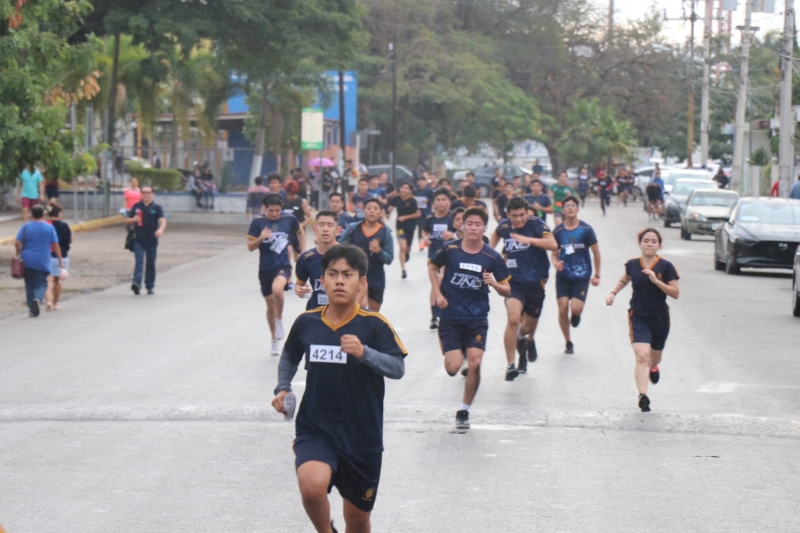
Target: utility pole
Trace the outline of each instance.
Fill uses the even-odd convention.
[[[396,186],[396,163],[395,159],[396,143],[396,133],[397,125],[396,120],[397,98],[396,67],[396,56],[395,41],[389,43],[389,49],[391,56],[392,84],[392,104],[391,125],[389,162],[391,171],[390,180],[392,184]]]
[[[781,196],[788,197],[792,182],[794,171],[794,139],[795,119],[794,110],[792,106],[792,72],[794,29],[794,0],[786,0],[784,26],[783,45],[781,55],[781,73],[782,79],[780,97],[779,163],[779,183]]]
[[[339,175],[342,176],[345,190],[349,190],[349,177],[344,175],[345,162],[346,156],[346,141],[345,137],[346,133],[345,108],[344,79],[344,72],[340,70],[338,74],[339,104],[339,142],[340,147],[339,162]],[[342,196],[344,208],[347,209],[347,199],[350,195],[345,193]]]
[[[740,79],[738,91],[735,118],[734,148],[730,189],[741,192],[743,180],[744,150],[744,141],[747,95],[749,83],[748,75],[750,46],[754,30],[751,26],[752,10],[752,0],[746,0],[745,25],[738,27],[742,32]]]
[[[701,100],[701,123],[700,127],[701,143],[701,167],[706,168],[708,163],[709,145],[710,117],[709,101],[710,83],[710,50],[711,44],[713,5],[713,0],[705,0],[704,35],[704,61],[703,80]]]
[[[690,0],[690,23],[691,27],[690,32],[689,61],[687,73],[687,80],[689,88],[689,101],[687,115],[687,168],[692,168],[692,157],[694,150],[694,129],[695,107],[694,60],[695,21],[696,17],[695,12],[695,0]]]
[[[613,38],[614,16],[614,0],[609,0],[608,24],[608,32],[607,39],[610,45]]]

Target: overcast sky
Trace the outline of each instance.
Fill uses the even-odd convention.
[[[679,0],[656,0],[648,3],[648,0],[615,0],[616,21],[621,21],[640,18],[652,5],[661,13],[666,9],[668,18],[680,18],[684,13],[683,6],[688,17],[689,11],[689,0],[683,3]],[[776,0],[775,13],[752,13],[752,25],[760,28],[758,35],[763,35],[766,31],[773,30],[781,31],[783,27],[783,16],[784,0]],[[683,42],[690,33],[690,26],[688,22],[678,21],[668,21],[665,26],[668,37],[675,42]],[[737,10],[733,14],[733,41],[739,42],[739,32],[734,28],[744,24],[744,0],[739,0]],[[705,12],[705,3],[698,1],[696,5],[696,12],[701,19],[696,24],[695,30],[696,44],[702,43],[702,18]],[[594,0],[601,5],[608,5],[608,1]],[[717,30],[717,22],[714,20],[713,31]]]

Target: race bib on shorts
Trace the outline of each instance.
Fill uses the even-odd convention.
[[[343,352],[340,346],[324,345],[311,345],[309,349],[309,361],[312,363],[322,363],[345,364],[347,363],[347,354]]]

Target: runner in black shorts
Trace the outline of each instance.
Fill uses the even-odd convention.
[[[397,209],[396,229],[399,248],[399,257],[402,274],[403,279],[407,278],[405,264],[408,260],[416,229],[418,220],[422,215],[416,199],[412,194],[413,189],[409,183],[405,182],[398,187],[399,194],[389,200],[390,211],[393,207]]]
[[[528,215],[529,204],[522,198],[516,197],[508,201],[506,208],[509,217],[501,221],[491,238],[490,245],[493,249],[502,240],[503,251],[511,278],[511,291],[505,303],[507,312],[507,325],[504,335],[504,343],[507,359],[506,381],[513,381],[519,374],[527,372],[527,363],[535,361],[537,357],[536,345],[532,337],[535,332],[542,309],[545,296],[545,287],[549,274],[550,265],[547,252],[557,250],[557,244],[549,228],[540,218]],[[515,347],[519,353],[519,369],[514,365]]]
[[[449,193],[444,187],[435,191],[433,199],[433,213],[422,222],[423,237],[428,248],[428,259],[432,260],[441,250],[446,242],[457,239],[452,215],[449,211],[450,201]],[[430,329],[437,329],[440,311],[436,304],[435,294],[432,288],[430,293],[431,315]]]
[[[677,299],[680,293],[678,284],[679,276],[673,264],[657,255],[662,243],[662,237],[656,229],[647,228],[638,233],[639,246],[643,254],[639,258],[629,260],[625,265],[625,273],[606,300],[607,305],[612,305],[618,292],[631,281],[633,294],[630,302],[629,317],[630,338],[636,358],[635,378],[639,394],[639,407],[644,412],[650,411],[650,401],[647,395],[648,379],[654,384],[660,380],[659,366],[670,328],[669,308],[666,302],[667,296]]]
[[[570,335],[570,325],[575,328],[579,325],[590,283],[594,286],[600,285],[600,252],[595,232],[588,224],[578,219],[579,199],[569,195],[563,202],[564,222],[552,231],[560,249],[553,252],[552,259],[557,271],[556,280],[556,289],[559,314],[559,324],[566,342],[565,354],[574,354],[574,348]],[[592,276],[592,265],[589,249],[594,257],[595,271]]]
[[[329,299],[328,305],[306,312],[299,316],[292,327],[283,350],[278,369],[278,381],[272,406],[290,420],[297,401],[291,393],[291,383],[302,361],[307,371],[306,386],[296,421],[296,436],[294,444],[296,473],[304,508],[317,532],[337,532],[331,521],[328,493],[335,485],[343,499],[343,511],[347,532],[369,532],[371,514],[380,484],[383,446],[382,437],[385,378],[400,379],[405,371],[404,358],[407,353],[392,326],[379,314],[363,310],[357,301],[359,292],[365,287],[368,261],[363,251],[351,245],[337,245],[326,252],[321,263],[323,288]]]
[[[263,199],[262,214],[252,220],[248,233],[248,251],[259,250],[259,279],[261,287],[261,293],[267,304],[267,320],[272,336],[271,355],[279,356],[279,342],[284,336],[282,317],[284,302],[284,290],[291,277],[291,265],[289,257],[289,247],[296,247],[304,252],[305,244],[304,233],[297,220],[292,214],[282,214],[284,202],[278,195],[270,194]]]
[[[472,207],[464,213],[464,239],[449,242],[430,262],[429,276],[436,298],[437,305],[442,311],[438,332],[447,373],[452,376],[457,374],[462,365],[464,349],[467,353],[469,372],[467,376],[461,408],[456,412],[456,428],[469,429],[469,409],[475,397],[480,381],[480,367],[485,347],[488,328],[489,296],[489,287],[506,297],[510,294],[508,271],[501,255],[484,243],[482,239],[488,220],[488,211],[479,207]],[[444,267],[444,276],[439,277],[439,270]]]

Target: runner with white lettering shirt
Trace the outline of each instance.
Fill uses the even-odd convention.
[[[336,238],[341,231],[335,214],[330,211],[320,211],[316,218],[316,223],[313,227],[316,237],[317,246],[301,254],[296,264],[296,272],[297,282],[294,287],[295,293],[302,298],[309,298],[306,309],[310,310],[328,304],[328,297],[322,286],[322,271],[321,266],[322,258],[329,248],[337,244]]]

